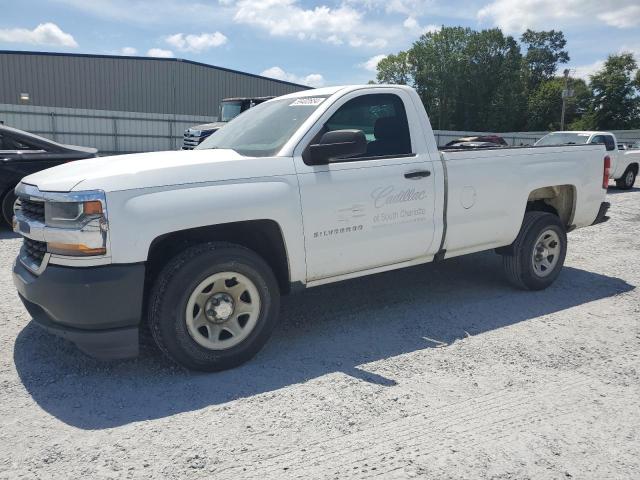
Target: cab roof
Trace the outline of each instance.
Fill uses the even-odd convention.
[[[286,98],[314,97],[319,96],[330,96],[339,92],[347,93],[353,91],[362,89],[389,88],[389,87],[408,90],[412,88],[402,85],[380,84],[366,84],[364,85],[350,85],[338,86],[324,87],[295,92],[278,97],[279,99]]]

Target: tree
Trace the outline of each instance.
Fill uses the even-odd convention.
[[[562,92],[565,87],[565,79],[561,77],[557,77],[544,81],[529,95],[527,107],[528,111],[526,129],[535,131],[542,130],[558,130],[560,126],[560,121],[562,109]],[[574,91],[574,96],[566,99],[565,123],[568,125],[579,119],[589,107],[591,95],[586,83],[580,79],[569,78],[568,83],[569,89]]]
[[[468,38],[472,31],[468,28],[456,27],[444,27],[440,31],[423,34],[414,44],[408,53],[409,58],[413,68],[414,86],[420,95],[426,108],[437,128],[442,129],[462,128],[457,120],[465,114],[459,107],[463,101],[460,94],[464,89],[467,82],[467,75],[468,59],[465,51],[468,43]]]
[[[559,128],[562,105],[562,91],[565,87],[564,78],[556,77],[559,66],[569,61],[565,38],[561,31],[526,31],[521,37],[521,43],[527,50],[522,54],[520,45],[512,36],[505,36],[499,28],[479,31],[461,27],[443,27],[440,31],[423,34],[409,49],[387,57],[378,63],[377,80],[381,82],[411,85],[416,89],[422,100],[435,128],[448,130],[515,131],[526,129],[543,130]],[[575,129],[617,129],[640,128],[640,74],[632,54],[626,53],[609,57],[603,69],[592,76],[589,87],[580,79],[570,79],[570,87],[575,95],[566,101],[565,123]]]
[[[444,27],[439,32],[427,33],[421,36],[408,52],[409,62],[413,69],[414,85],[421,97],[436,127],[442,129],[477,130],[498,130],[521,122],[524,102],[520,75],[522,58],[518,44],[512,37],[505,37],[499,29],[477,31],[460,27]]]
[[[475,97],[481,101],[476,101],[475,109],[477,113],[473,128],[475,130],[505,131],[518,130],[524,126],[526,110],[526,99],[521,71],[522,57],[520,47],[514,38],[510,36],[505,37],[499,29],[492,29],[479,32],[472,44],[479,44],[483,53],[479,58],[471,57],[473,67],[471,76],[473,84],[481,82],[488,84],[490,88],[485,88],[483,92],[475,92]],[[473,88],[468,90],[473,93]]]
[[[638,95],[640,88],[640,75],[636,71],[638,65],[631,53],[623,53],[618,55],[610,55],[606,61],[602,69],[591,76],[589,85],[592,93],[592,99],[590,113],[594,128],[607,130],[640,128],[640,99]]]
[[[524,72],[529,92],[533,92],[543,81],[552,79],[561,64],[567,63],[570,59],[568,52],[564,49],[567,43],[562,32],[553,30],[547,31],[535,31],[527,29],[520,38],[521,42],[526,48],[526,53],[524,57]]]
[[[407,85],[411,84],[413,80],[411,71],[411,67],[408,62],[408,56],[407,52],[402,51],[397,54],[393,54],[389,55],[378,62],[377,67],[377,81],[381,83]]]

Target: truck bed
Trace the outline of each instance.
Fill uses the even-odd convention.
[[[603,145],[568,145],[564,146],[520,147],[498,147],[494,148],[449,150],[440,153],[447,177],[447,211],[446,215],[447,231],[443,247],[447,252],[447,257],[493,248],[510,243],[517,234],[529,195],[534,190],[551,185],[567,186],[575,191],[594,193],[574,202],[575,209],[571,217],[571,226],[578,227],[590,225],[596,217],[601,201],[601,187],[604,159],[606,151]]]

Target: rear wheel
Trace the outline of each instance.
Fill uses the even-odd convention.
[[[541,290],[552,284],[559,275],[565,260],[567,245],[566,232],[564,226],[556,215],[544,212],[535,211],[526,213],[521,229],[512,246],[510,254],[504,256],[504,266],[507,277],[511,283],[520,288],[531,290]]]
[[[13,190],[8,191],[2,199],[2,215],[3,219],[9,227],[12,227],[12,222],[14,213],[13,212],[13,207],[16,200],[16,197]]]
[[[632,188],[635,182],[637,173],[635,169],[630,166],[625,171],[623,175],[620,179],[616,180],[616,186],[621,189],[628,190]]]
[[[159,275],[151,294],[148,320],[153,337],[161,350],[171,359],[188,368],[205,371],[214,371],[232,368],[245,362],[255,355],[268,339],[277,322],[279,303],[279,288],[276,279],[268,265],[257,254],[243,247],[219,243],[210,243],[189,248],[170,261]]]

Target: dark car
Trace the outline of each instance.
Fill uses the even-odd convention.
[[[14,188],[24,176],[71,161],[95,157],[98,149],[78,146],[64,145],[30,133],[6,126],[0,124],[0,203],[2,210],[2,217],[11,226],[13,214],[13,205],[15,201]]]
[[[491,142],[467,141],[461,142],[450,142],[445,146],[440,148],[440,150],[470,149],[495,148],[501,146]]]
[[[479,143],[491,143],[493,147],[500,146],[508,146],[508,143],[504,139],[504,138],[498,135],[486,135],[482,136],[474,136],[459,138],[449,142],[444,147],[452,147],[456,144],[460,144],[462,143],[466,144]],[[472,148],[469,144],[466,148]],[[480,148],[485,147],[485,145],[479,146]]]

